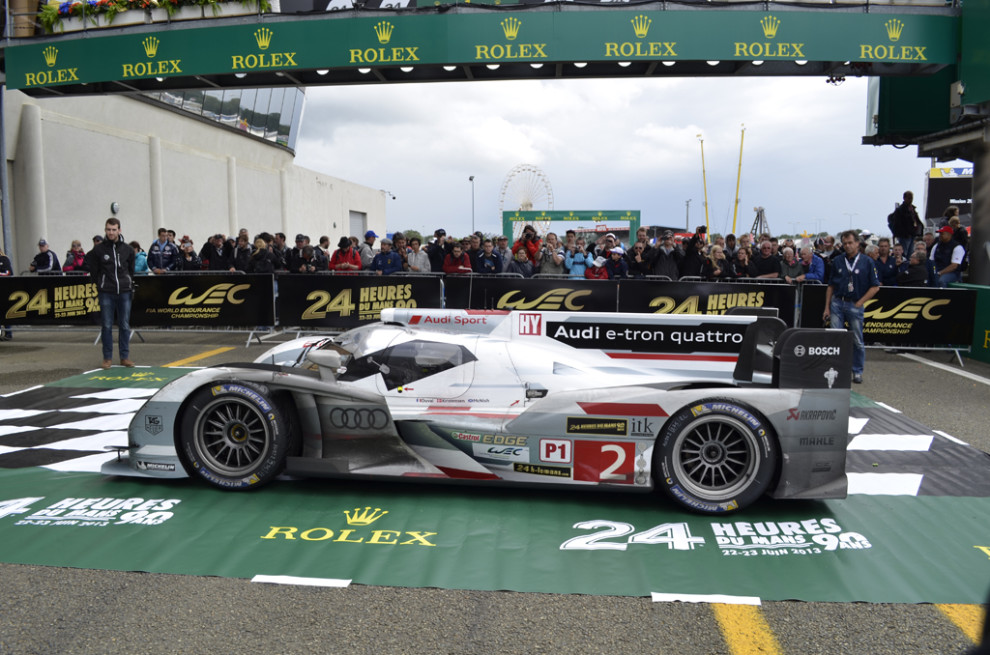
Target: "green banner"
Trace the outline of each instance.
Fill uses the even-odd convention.
[[[590,223],[628,222],[630,234],[634,235],[639,228],[641,219],[641,211],[623,210],[567,211],[528,211],[519,210],[515,211],[502,211],[503,234],[514,234],[513,224],[554,221],[578,221]]]
[[[641,60],[671,64],[681,61],[839,61],[922,65],[937,68],[957,60],[958,17],[941,15],[800,11],[773,12],[738,10],[664,11],[651,8],[586,8],[582,11],[527,11],[379,16],[260,17],[250,24],[207,26],[203,22],[191,28],[106,34],[91,30],[80,38],[66,36],[5,48],[7,88],[20,89],[174,77],[233,75],[294,70],[353,69],[402,66],[577,62],[629,62]],[[278,82],[265,78],[267,87]]]

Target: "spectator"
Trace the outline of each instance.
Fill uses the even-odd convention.
[[[443,265],[443,270],[445,274],[468,274],[473,272],[471,265],[469,256],[464,252],[462,243],[456,241],[452,243],[451,252],[445,257]]]
[[[330,246],[330,240],[328,236],[324,235],[320,237],[318,243],[318,248],[322,258],[329,259],[330,254],[329,250]]]
[[[482,251],[476,260],[474,269],[476,273],[488,275],[494,275],[503,272],[502,257],[494,251],[494,244],[491,239],[485,239],[483,243]]]
[[[969,249],[969,235],[965,227],[961,226],[960,220],[958,216],[954,216],[949,219],[948,225],[953,228],[953,238],[968,251]]]
[[[725,238],[725,244],[723,249],[726,257],[729,261],[734,261],[735,259],[738,248],[735,235],[730,233]]]
[[[482,240],[480,236],[476,234],[472,234],[468,239],[464,250],[470,259],[473,269],[476,265],[477,259],[482,253]]]
[[[734,268],[736,278],[757,278],[757,270],[750,258],[751,252],[749,248],[740,246],[737,252],[736,262]]]
[[[680,264],[680,277],[684,277],[688,276],[695,277],[701,276],[706,256],[704,252],[707,238],[707,228],[704,226],[699,226],[696,230],[695,234],[687,241],[685,248],[684,256]]]
[[[246,271],[248,263],[252,256],[254,250],[249,244],[249,238],[245,233],[238,236],[234,252],[234,268],[239,271]],[[316,252],[314,248],[314,257]]]
[[[273,235],[272,253],[275,257],[278,270],[285,270],[287,267],[287,255],[286,234],[278,232]]]
[[[679,279],[679,272],[683,254],[674,244],[672,231],[668,230],[663,232],[660,244],[651,250],[649,266],[651,275],[666,276],[673,280]]]
[[[85,252],[82,248],[80,240],[73,240],[71,244],[70,249],[66,254],[65,258],[65,262],[63,266],[63,271],[67,272],[71,271],[84,272],[85,268],[84,264],[85,258]]]
[[[929,273],[924,252],[920,250],[915,250],[910,256],[908,265],[905,270],[901,272],[897,275],[896,282],[898,286],[910,287],[929,286]]]
[[[176,270],[185,271],[196,271],[202,269],[202,261],[195,251],[192,240],[183,240],[180,247],[180,253]]]
[[[944,212],[943,217],[940,218],[936,226],[936,229],[948,225],[952,217],[959,217],[959,207],[954,205],[949,205]]]
[[[310,240],[306,235],[300,233],[295,236],[294,242],[295,246],[291,248],[286,256],[287,269],[291,272],[296,273],[300,272],[300,268],[303,264],[303,250]]]
[[[880,285],[872,260],[859,253],[859,240],[853,230],[847,230],[840,235],[846,255],[834,262],[827,290],[823,319],[830,322],[832,329],[842,329],[847,322],[854,339],[852,371],[854,383],[862,383],[865,363],[865,346],[863,338],[864,305],[879,291]]]
[[[609,258],[606,261],[604,267],[608,275],[609,279],[621,279],[629,277],[629,267],[625,257],[625,252],[623,248],[616,246],[610,252]]]
[[[890,251],[890,240],[885,237],[881,237],[877,243],[877,256],[874,263],[882,286],[896,286],[898,273],[899,262]]]
[[[149,267],[147,261],[147,254],[141,247],[139,243],[135,240],[128,243],[135,253],[135,274],[146,275],[149,273]]]
[[[709,250],[709,254],[704,263],[701,274],[708,280],[715,281],[734,278],[734,271],[731,262],[725,257],[724,248],[714,243]]]
[[[571,278],[584,278],[586,269],[592,265],[594,258],[586,249],[586,242],[584,237],[578,237],[575,242],[575,247],[573,251],[568,251],[565,257],[565,267]]]
[[[879,255],[879,249],[875,245],[860,241],[860,250],[867,256],[874,261],[874,265],[876,265],[876,261]]]
[[[824,282],[825,278],[825,264],[823,259],[816,254],[810,246],[803,246],[800,251],[801,259],[802,273],[795,279],[799,282],[809,282],[811,281]]]
[[[903,195],[903,200],[888,217],[888,225],[895,239],[901,244],[905,251],[909,249],[915,237],[922,234],[924,224],[919,217],[913,202],[913,192],[905,191]]]
[[[94,247],[99,243],[103,241],[103,237],[100,235],[95,235],[92,239],[92,243]]]
[[[635,250],[634,246],[637,244],[642,244],[642,258],[648,258],[649,252],[652,248],[647,227],[641,227],[637,229],[636,236],[636,240],[630,247],[630,251]],[[630,267],[632,270],[632,264],[630,260]]]
[[[921,236],[926,248],[926,252],[930,255],[931,252],[935,245],[937,240],[934,234],[930,232],[927,232]]]
[[[529,258],[525,247],[516,251],[512,260],[504,270],[508,273],[517,273],[527,278],[532,277],[534,268],[532,263]]]
[[[0,250],[0,277],[8,277],[13,276],[13,269],[11,261],[5,254],[1,248]],[[12,332],[9,326],[6,326],[0,334],[0,340],[12,340]]]
[[[626,254],[627,262],[629,270],[629,276],[635,278],[643,278],[647,275],[651,274],[649,256],[646,251],[649,246],[645,242],[637,240]]]
[[[554,274],[561,275],[565,274],[565,251],[558,241],[557,234],[548,231],[544,244],[539,253],[539,272],[542,274]]]
[[[925,260],[925,263],[928,274],[928,286],[933,287],[937,287],[937,276],[934,261],[929,256],[928,251],[923,240],[919,240],[915,242],[915,251],[921,253]]]
[[[401,259],[403,271],[409,270],[407,258],[408,256],[408,247],[405,235],[401,232],[395,232],[392,237],[393,245],[392,249]]]
[[[795,257],[793,248],[785,246],[782,251],[782,259],[780,263],[780,277],[788,283],[796,283],[800,277],[804,274],[804,270],[800,261]]]
[[[408,241],[411,249],[407,256],[407,262],[408,270],[412,272],[427,273],[432,271],[432,266],[430,262],[429,257],[425,251],[421,249],[421,240],[417,237],[413,237]]]
[[[393,243],[391,239],[383,238],[380,242],[380,252],[376,254],[367,270],[375,271],[376,275],[391,275],[402,271],[402,259],[397,253],[392,250]]]
[[[607,259],[610,255],[612,249],[615,247],[620,245],[614,234],[610,233],[606,233],[603,238],[599,239],[596,243],[593,249],[593,252],[596,257],[601,256]]]
[[[932,250],[930,258],[934,264],[936,275],[936,285],[942,289],[952,283],[960,281],[961,277],[959,269],[963,261],[965,250],[953,237],[953,229],[950,224],[938,229],[939,241]]]
[[[584,274],[586,279],[590,279],[605,280],[609,279],[608,273],[604,267],[606,262],[605,256],[598,256],[593,261],[591,266],[587,267]]]
[[[537,235],[535,229],[530,225],[525,225],[520,239],[515,242],[512,247],[512,252],[515,257],[520,249],[525,251],[531,264],[535,267],[539,267],[539,256],[542,246],[542,242]]]
[[[503,261],[503,269],[513,259],[513,255],[508,243],[508,237],[504,235],[499,235],[496,241],[495,252],[501,256]]]
[[[39,252],[30,264],[28,269],[32,272],[43,273],[58,273],[62,271],[57,257],[54,252],[50,251],[48,242],[43,238],[38,241]]]
[[[431,270],[437,272],[441,272],[446,258],[452,251],[453,239],[446,236],[445,230],[441,229],[437,229],[434,234],[434,240],[424,248],[429,258]]]
[[[112,366],[113,344],[113,327],[116,322],[118,329],[118,348],[121,366],[135,367],[129,356],[130,325],[129,321],[133,295],[133,278],[135,271],[135,259],[133,250],[124,242],[120,232],[120,220],[111,216],[105,223],[105,238],[88,253],[86,264],[97,286],[101,317],[102,369],[108,369]]]
[[[339,240],[337,250],[335,250],[329,263],[329,269],[338,272],[345,272],[361,270],[362,266],[360,256],[354,247],[352,242],[347,236],[342,236]]]
[[[758,256],[755,257],[754,265],[757,273],[756,278],[780,278],[780,262],[778,258],[774,256],[772,243],[768,240],[765,240],[760,243]]]
[[[270,249],[267,243],[261,236],[255,238],[253,249],[250,256],[247,261],[244,269],[246,273],[257,274],[274,274],[278,264],[278,259]]]
[[[565,240],[563,246],[566,252],[573,252],[576,248],[577,236],[575,230],[571,229],[565,230]]]
[[[161,274],[165,272],[174,270],[178,257],[178,248],[168,239],[168,231],[165,227],[157,229],[158,239],[152,243],[147,254],[147,266],[154,274]]]
[[[359,248],[359,252],[361,259],[362,266],[365,270],[370,266],[375,254],[373,248],[375,240],[379,236],[372,230],[368,230],[364,236],[364,241]]]
[[[316,256],[316,248],[311,245],[307,245],[302,248],[302,256],[299,262],[299,266],[298,270],[293,272],[308,274],[315,274],[320,268],[320,263]]]
[[[207,270],[220,271],[227,271],[231,272],[235,270],[233,264],[233,251],[223,234],[218,233],[208,240],[201,251],[200,256],[204,266]]]

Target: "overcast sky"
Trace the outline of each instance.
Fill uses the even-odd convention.
[[[923,208],[924,178],[930,160],[917,158],[916,148],[861,146],[867,120],[867,80],[851,78],[837,87],[815,78],[691,78],[445,83],[310,88],[295,159],[298,165],[395,194],[387,200],[388,230],[415,229],[430,235],[437,226],[461,236],[471,231],[473,174],[475,223],[484,233],[500,233],[499,193],[508,173],[520,163],[538,166],[551,182],[555,210],[641,210],[643,225],[684,225],[689,198],[691,227],[706,222],[699,133],[703,135],[711,232],[731,232],[742,124],[745,130],[736,232],[752,227],[755,206],[763,206],[774,234],[826,230],[834,233],[851,226],[886,232],[886,217],[905,190],[914,190],[918,207]]]

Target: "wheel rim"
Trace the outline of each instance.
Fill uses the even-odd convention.
[[[267,418],[257,407],[245,400],[237,398],[215,399],[201,411],[195,426],[194,444],[199,455],[210,469],[219,474],[233,476],[253,473],[259,462],[265,458],[271,443],[271,433]]]
[[[673,466],[676,477],[686,489],[696,496],[708,500],[724,500],[732,497],[746,489],[758,475],[761,456],[757,436],[746,426],[733,418],[724,416],[710,416],[699,418],[688,425],[677,437],[673,451]]]

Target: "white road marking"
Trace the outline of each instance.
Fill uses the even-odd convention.
[[[855,436],[849,443],[847,450],[903,451],[928,451],[934,438],[933,435],[870,434]]]
[[[984,377],[979,375],[944,364],[938,363],[919,356],[907,353],[901,353],[900,356],[935,368],[955,374],[975,382],[990,386],[990,379]]]
[[[939,430],[933,430],[934,433],[944,437],[956,443],[963,445],[971,445],[966,442],[951,435],[943,431]]]
[[[651,592],[651,596],[652,602],[676,602],[699,603],[708,603],[750,605],[761,606],[761,601],[759,597],[745,596],[736,596],[717,594],[706,595],[700,594],[684,594]]]
[[[923,474],[903,473],[847,473],[849,495],[902,495],[917,496],[923,479]]]
[[[255,575],[251,581],[258,583],[283,584],[290,585],[332,587],[349,587],[352,581],[348,580],[327,578],[316,578],[280,575]]]

